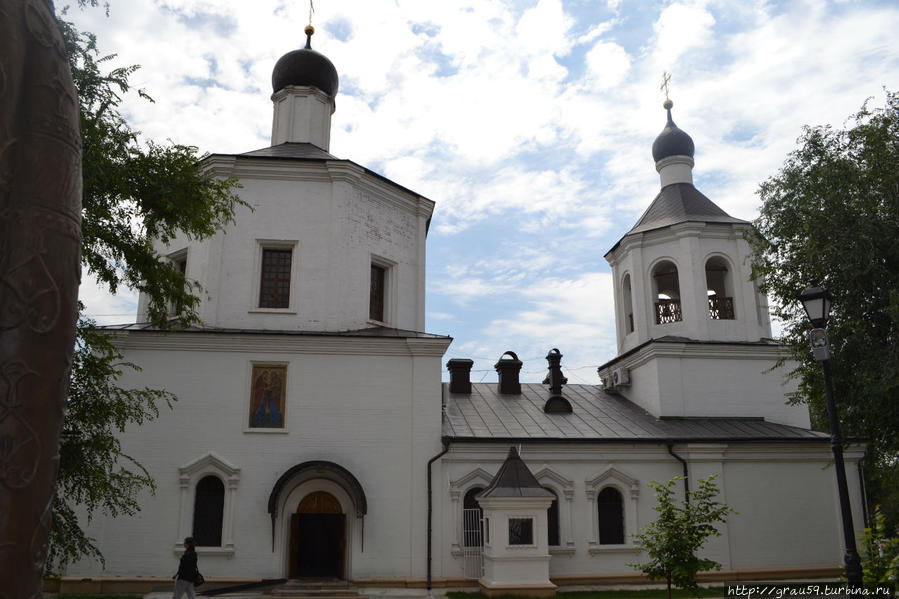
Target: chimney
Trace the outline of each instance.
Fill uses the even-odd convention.
[[[506,351],[494,366],[498,374],[498,392],[501,394],[521,394],[521,389],[519,375],[523,362],[519,360],[517,355],[511,351]]]
[[[544,407],[544,412],[549,413],[572,413],[572,408],[567,399],[562,396],[562,386],[568,382],[564,376],[561,369],[561,359],[563,356],[557,348],[553,348],[546,356],[549,366],[549,372],[542,384],[549,384],[550,397],[547,401]]]
[[[458,393],[471,394],[471,389],[470,373],[474,363],[472,359],[450,359],[446,365],[450,374],[449,393]]]

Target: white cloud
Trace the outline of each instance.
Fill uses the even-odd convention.
[[[664,9],[654,25],[655,37],[653,52],[657,62],[669,65],[675,65],[683,54],[693,49],[711,44],[714,36],[712,29],[716,19],[701,4],[693,4],[673,3]]]
[[[625,78],[630,68],[631,60],[624,48],[613,42],[598,41],[586,55],[586,62],[591,74],[595,77],[595,87],[600,90],[612,88],[620,85]]]
[[[370,167],[438,202],[430,234],[429,319],[453,324],[453,356],[465,352],[493,361],[508,348],[533,359],[527,368],[543,370],[546,350],[558,344],[571,367],[603,362],[615,352],[610,289],[602,254],[629,228],[659,190],[649,147],[666,122],[659,85],[662,70],[673,71],[674,120],[697,142],[695,178],[702,191],[734,216],[751,220],[757,213],[756,186],[781,165],[804,124],[840,123],[870,95],[882,97],[881,86],[899,89],[898,8],[889,5],[804,3],[782,4],[678,1],[656,5],[610,1],[597,12],[558,0],[499,1],[336,0],[317,6],[313,46],[334,61],[342,82],[332,123],[332,153]],[[71,12],[85,30],[97,32],[102,53],[120,53],[109,65],[142,64],[131,82],[150,91],[155,105],[129,98],[125,108],[135,128],[160,141],[169,139],[222,153],[242,152],[268,145],[271,125],[270,76],[276,59],[302,44],[308,8],[302,3],[257,4],[232,0],[130,0],[126,8],[113,2],[108,20],[100,9]],[[98,314],[121,313],[131,300],[105,299],[86,284],[83,293]],[[435,243],[453,247],[455,262],[467,265],[449,272],[433,251]],[[501,248],[500,255],[487,258],[470,231]],[[346,35],[345,41],[330,32],[338,21]],[[552,252],[539,245],[553,240]]]

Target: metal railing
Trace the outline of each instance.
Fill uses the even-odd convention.
[[[682,317],[681,304],[679,300],[661,300],[655,303],[655,310],[656,324],[665,324],[682,321]]]
[[[479,579],[484,575],[483,566],[483,521],[481,509],[475,508],[463,509],[463,566],[465,579]]]
[[[731,320],[735,319],[733,301],[732,297],[709,296],[708,298],[709,308],[709,315],[711,319],[720,320]]]

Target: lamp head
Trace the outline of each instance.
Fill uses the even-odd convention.
[[[821,287],[814,286],[805,289],[798,297],[813,327],[818,328],[822,328],[826,327],[832,302],[831,297],[828,291]]]

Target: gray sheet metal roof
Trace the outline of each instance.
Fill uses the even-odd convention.
[[[553,494],[541,485],[519,455],[517,450],[513,445],[510,449],[506,459],[486,489],[477,498],[510,497],[540,497],[551,498]]]
[[[571,414],[545,414],[542,409],[550,393],[544,385],[522,384],[521,395],[499,395],[496,383],[474,383],[471,394],[451,394],[444,385],[445,400],[443,436],[457,441],[514,442],[571,442],[594,443],[602,442],[729,441],[828,441],[827,435],[805,429],[748,418],[707,418],[657,419],[624,397],[610,394],[593,385],[566,385],[562,392],[574,408]]]
[[[647,231],[688,221],[750,224],[746,221],[732,217],[703,194],[691,184],[685,183],[677,183],[664,186],[648,208],[634,226],[626,235]]]
[[[310,143],[301,143],[287,142],[278,145],[264,148],[240,154],[238,156],[249,157],[280,158],[307,159],[320,160],[336,160],[337,158],[315,145]]]
[[[255,158],[285,160],[323,161],[336,160],[355,165],[362,169],[367,173],[395,187],[429,202],[433,201],[404,186],[399,184],[384,176],[352,161],[337,158],[314,144],[304,143],[287,142],[281,144],[239,154],[213,154],[209,156],[235,156],[241,158]],[[430,217],[426,225],[426,233],[429,228],[430,222]]]

